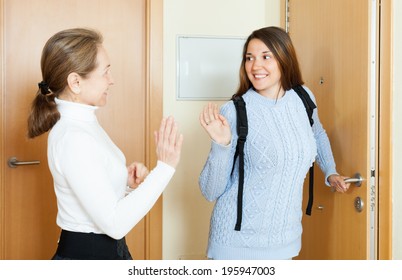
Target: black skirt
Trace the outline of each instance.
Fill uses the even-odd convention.
[[[133,260],[127,246],[124,238],[116,240],[104,234],[86,233],[74,232],[62,230],[59,241],[57,251],[51,260]]]

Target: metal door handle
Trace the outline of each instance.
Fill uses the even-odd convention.
[[[17,168],[18,166],[29,165],[39,165],[40,163],[40,161],[39,160],[25,161],[17,161],[19,160],[15,157],[10,157],[8,161],[8,166],[11,168]]]
[[[357,173],[353,176],[355,177],[349,178],[347,178],[343,181],[346,183],[351,183],[355,184],[356,187],[360,187],[362,183],[364,180],[364,178],[362,178],[361,174]]]

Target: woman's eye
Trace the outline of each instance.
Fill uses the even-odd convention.
[[[271,56],[267,55],[265,55],[264,58],[266,60],[271,58]]]
[[[246,57],[247,62],[248,61],[251,61],[255,59],[252,57]]]

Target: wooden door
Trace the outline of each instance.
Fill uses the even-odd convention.
[[[374,180],[373,156],[376,148],[372,137],[373,121],[376,117],[376,112],[370,109],[375,106],[372,91],[376,92],[375,88],[376,78],[371,75],[374,65],[371,55],[372,48],[371,39],[372,10],[371,1],[365,0],[289,0],[289,33],[296,48],[305,82],[315,95],[320,119],[329,137],[339,173],[346,176],[353,176],[356,172],[366,179],[360,187],[352,185],[346,194],[334,193],[324,185],[324,177],[320,171],[315,172],[315,195],[312,216],[303,216],[303,237],[302,250],[299,259],[369,259],[375,257],[375,218],[377,206],[375,195],[377,189],[369,183]],[[361,213],[355,209],[355,201],[359,197],[364,204]]]
[[[37,0],[0,0],[1,19],[0,40],[1,59],[0,63],[1,91],[1,158],[3,163],[1,167],[0,206],[0,259],[50,259],[55,251],[60,231],[56,224],[56,215],[57,209],[52,180],[47,164],[46,149],[47,134],[31,141],[26,138],[26,124],[30,106],[37,89],[37,83],[41,80],[40,65],[41,51],[47,39],[55,33],[65,28],[82,27],[96,28],[104,34],[104,44],[110,56],[115,84],[111,89],[107,106],[98,110],[98,116],[102,125],[126,156],[127,162],[138,161],[150,163],[152,158],[148,153],[150,149],[148,133],[156,126],[155,120],[150,121],[150,115],[160,120],[161,116],[161,105],[156,105],[156,111],[150,112],[154,104],[161,104],[161,95],[151,93],[148,85],[150,81],[150,38],[161,35],[161,31],[155,29],[156,34],[150,36],[149,11],[158,2],[158,12],[160,16],[161,1],[139,0],[61,0],[57,1]],[[152,216],[159,221],[142,220],[126,238],[134,259],[159,258],[149,253],[149,244],[153,237],[159,238],[158,234],[150,234],[150,225],[161,223],[160,217],[157,213]],[[13,168],[8,167],[6,162],[12,156],[21,161],[36,160],[40,161],[40,165],[30,165]],[[156,240],[155,244],[159,246],[160,242]]]

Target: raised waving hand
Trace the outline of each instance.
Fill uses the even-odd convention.
[[[212,140],[219,144],[223,145],[227,145],[230,143],[232,135],[230,127],[225,117],[219,114],[217,104],[208,103],[200,114],[199,118],[201,126],[206,130]]]
[[[157,159],[175,168],[179,162],[180,158],[182,145],[183,141],[183,135],[178,133],[178,126],[173,117],[169,116],[168,118],[163,118],[160,126],[159,131],[154,131],[155,138]]]

